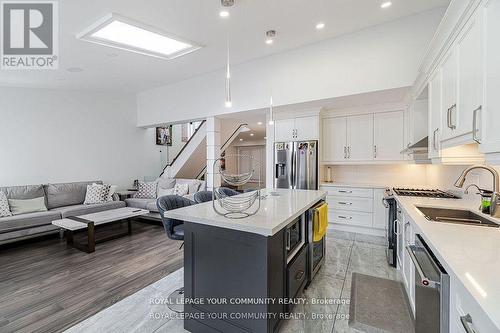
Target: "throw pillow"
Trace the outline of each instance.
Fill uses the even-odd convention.
[[[1,191],[0,192],[0,217],[3,217],[12,216],[12,214],[10,210],[8,200],[5,193]]]
[[[139,181],[137,193],[134,196],[134,198],[149,199],[156,199],[157,191],[157,183],[156,181],[152,182],[149,182]]]
[[[165,188],[158,187],[158,198],[164,196],[169,195],[173,195],[174,193],[174,188],[165,189]]]
[[[109,185],[110,187],[109,192],[107,198],[107,200],[105,201],[109,202],[113,201],[113,195],[115,194],[118,187],[117,185]]]
[[[181,196],[187,195],[189,191],[189,185],[187,184],[176,184],[173,190],[173,194]]]
[[[101,204],[107,202],[107,198],[110,190],[110,185],[105,185],[94,184],[90,185],[87,185],[87,189],[84,204],[86,205],[97,204]]]
[[[8,199],[9,206],[11,211],[13,215],[17,215],[30,213],[37,212],[43,212],[47,210],[45,203],[45,197],[38,197],[40,198],[26,199]]]
[[[169,194],[164,194],[164,193],[168,193],[168,191],[162,191],[165,190],[169,190],[173,189],[176,183],[176,180],[171,178],[161,178],[161,177],[157,179],[157,197],[163,196],[159,194],[163,193],[164,196]]]

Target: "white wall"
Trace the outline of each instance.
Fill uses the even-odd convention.
[[[298,103],[379,90],[411,86],[416,78],[419,62],[443,15],[445,9],[437,9],[315,44],[241,64],[232,66],[232,80],[233,108],[229,109],[224,108],[224,70],[210,73],[170,85],[142,92],[138,96],[138,126],[149,126],[161,123],[181,121],[232,112],[264,108],[268,106],[271,93],[276,106]]]
[[[164,147],[156,146],[154,129],[147,130],[136,127],[136,101],[135,96],[76,92],[64,92],[49,90],[9,88],[0,88],[0,186],[93,180],[98,179],[124,187],[131,186],[134,179],[141,179],[145,176],[160,175],[160,150]]]

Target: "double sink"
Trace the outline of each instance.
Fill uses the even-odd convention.
[[[500,225],[474,212],[469,210],[449,209],[426,207],[417,207],[418,210],[425,216],[427,220],[437,222],[450,223],[466,225],[472,225],[490,227],[500,227]]]

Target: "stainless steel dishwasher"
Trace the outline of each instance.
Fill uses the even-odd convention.
[[[415,333],[449,333],[449,304],[450,300],[449,281],[449,276],[420,235],[416,234],[415,245],[410,245],[406,247],[412,261],[415,267]]]

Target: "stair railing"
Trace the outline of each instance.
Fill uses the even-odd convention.
[[[167,163],[165,167],[163,169],[159,177],[161,177],[165,172],[168,167],[173,165],[178,158],[182,153],[198,132],[202,126],[206,121],[207,120],[203,120],[188,140],[177,154],[173,159],[171,162]]]

